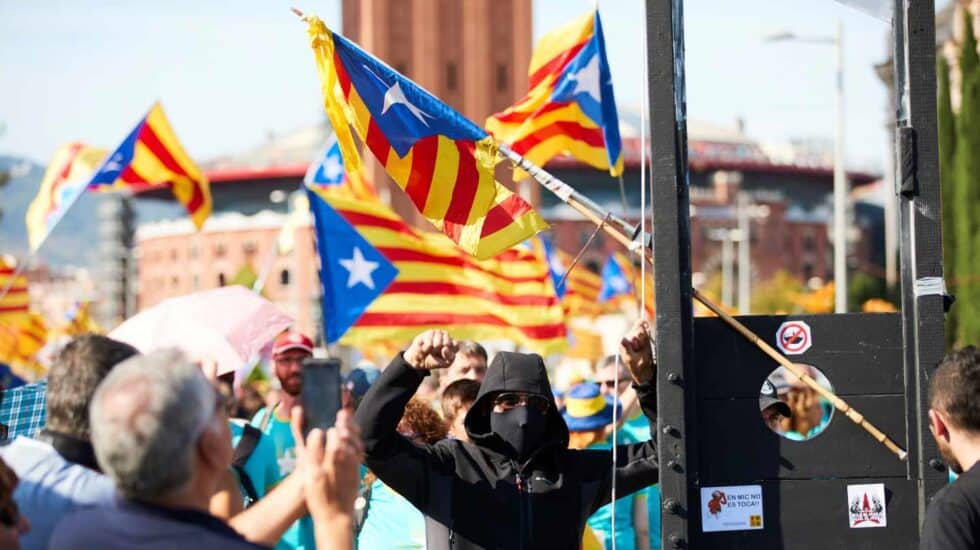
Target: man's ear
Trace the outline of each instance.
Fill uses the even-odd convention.
[[[930,408],[928,412],[930,423],[930,429],[935,437],[944,439],[948,441],[949,439],[949,433],[947,421],[943,412]]]
[[[224,455],[223,451],[225,446],[230,446],[230,441],[227,441],[222,431],[216,423],[218,421],[213,419],[204,430],[197,442],[197,448],[199,459],[217,469],[226,469],[228,465],[219,463]]]

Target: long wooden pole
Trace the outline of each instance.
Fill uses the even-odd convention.
[[[862,414],[833,392],[822,386],[806,372],[772,347],[768,343],[714,303],[697,289],[692,289],[694,298],[716,314],[727,324],[809,387],[833,404],[836,409],[840,411],[865,430],[876,440],[883,444],[901,460],[906,460],[908,453],[869,421]],[[593,201],[581,201],[582,195],[568,185],[526,159],[505,145],[500,145],[500,152],[579,213],[602,229],[615,240],[630,250],[640,252],[649,264],[654,265],[651,247],[642,245],[645,239],[639,241],[627,236],[623,231],[636,235],[636,231],[625,221],[617,220],[619,227],[603,222],[605,218],[595,210],[602,211]]]

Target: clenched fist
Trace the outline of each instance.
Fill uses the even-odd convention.
[[[648,382],[654,377],[656,366],[653,356],[652,340],[650,336],[648,322],[640,320],[635,323],[620,342],[620,355],[625,365],[628,369],[636,383],[641,384]]]
[[[403,355],[404,359],[414,368],[422,370],[429,370],[449,367],[454,360],[459,345],[446,331],[438,330],[430,330],[417,335]]]

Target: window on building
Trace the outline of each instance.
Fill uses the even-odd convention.
[[[457,68],[455,63],[451,62],[446,65],[446,86],[447,90],[451,92],[456,91],[457,85]]]
[[[218,278],[218,287],[222,287],[226,285],[226,278],[224,273],[219,273]]]
[[[199,250],[197,245],[195,244],[190,247],[189,252],[189,257],[191,260],[195,260],[198,258]]]
[[[191,281],[192,285],[192,290],[199,290],[200,285],[199,282],[199,276],[195,273],[192,277]]]
[[[172,262],[176,262],[178,258],[178,252],[176,248],[172,248],[170,252],[170,258]]]
[[[280,273],[280,278],[279,276],[281,286],[288,286],[290,283],[290,273],[288,269],[283,269]]]
[[[803,248],[805,251],[812,252],[815,248],[815,238],[814,234],[812,230],[808,230],[804,233],[803,240]]]
[[[805,262],[803,265],[803,281],[809,281],[813,276],[813,265],[809,262]]]
[[[394,69],[399,73],[407,77],[409,77],[407,64],[403,62],[399,62],[394,64]]]
[[[254,254],[257,250],[257,244],[253,241],[246,241],[243,246],[243,250],[246,255]]]
[[[225,244],[217,244],[214,249],[214,255],[216,258],[220,258],[224,257],[227,251]]]
[[[179,279],[177,276],[173,276],[172,278],[171,276],[171,288],[175,290],[179,288]]]
[[[509,71],[507,65],[503,64],[498,64],[496,70],[496,87],[497,91],[502,93],[508,91],[509,87]]]

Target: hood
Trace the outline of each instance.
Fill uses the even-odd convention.
[[[496,354],[487,371],[476,400],[465,417],[464,425],[471,440],[475,443],[499,451],[498,438],[491,433],[490,418],[493,397],[499,392],[518,392],[539,395],[547,399],[550,404],[548,414],[547,445],[557,444],[563,448],[567,447],[569,437],[566,423],[558,411],[554,403],[554,398],[543,360],[539,355],[503,351]]]

